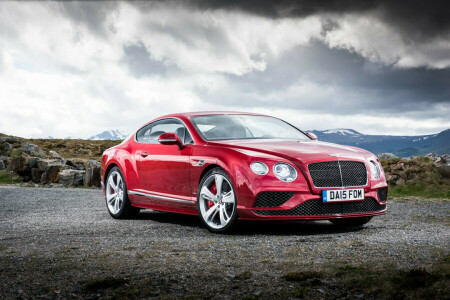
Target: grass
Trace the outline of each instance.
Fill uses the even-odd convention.
[[[286,281],[304,281],[308,279],[315,278],[321,278],[323,275],[321,273],[317,272],[311,272],[308,271],[304,272],[290,272],[282,276]]]
[[[389,186],[389,196],[394,197],[414,196],[428,198],[443,198],[450,199],[450,185],[436,184],[420,184],[412,185],[414,184],[409,184],[405,186]]]
[[[0,184],[5,184],[22,183],[23,181],[23,179],[15,173],[7,170],[0,170]]]
[[[305,299],[307,296],[307,294],[310,289],[309,287],[298,287],[295,291],[294,289],[293,296],[296,298]]]

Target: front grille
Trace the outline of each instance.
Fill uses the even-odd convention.
[[[321,188],[330,187],[350,187],[365,186],[367,183],[367,172],[365,164],[363,162],[351,161],[329,161],[325,162],[312,163],[307,166],[312,180],[315,187]]]
[[[255,207],[276,207],[280,206],[290,199],[295,194],[292,192],[264,192],[260,194],[259,194],[255,202],[254,208]]]
[[[315,216],[326,215],[347,214],[354,213],[375,212],[384,210],[387,205],[381,205],[373,198],[367,197],[362,201],[328,203],[323,203],[321,199],[309,200],[290,210],[253,210],[256,214],[264,216]]]
[[[386,202],[388,193],[388,188],[386,187],[382,188],[380,188],[377,190],[379,199],[382,202]]]

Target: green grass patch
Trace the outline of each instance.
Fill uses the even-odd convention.
[[[414,196],[428,198],[443,198],[450,199],[450,184],[429,184],[420,184],[401,186],[389,186],[389,197],[395,197]]]
[[[86,285],[85,289],[91,291],[95,291],[101,289],[107,289],[112,288],[114,289],[122,286],[129,282],[129,280],[122,278],[115,278],[107,277],[109,278],[100,279],[89,281]]]
[[[0,184],[10,184],[19,183],[23,182],[22,178],[15,173],[7,170],[0,170]]]

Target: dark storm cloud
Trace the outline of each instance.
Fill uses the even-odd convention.
[[[276,91],[285,91],[300,81],[313,83],[324,88],[336,89],[335,94],[331,94],[329,99],[322,99],[319,103],[312,93],[309,97],[295,97],[280,99],[284,108],[301,109],[329,112],[338,112],[344,115],[367,112],[382,115],[403,115],[414,114],[416,119],[426,119],[432,117],[442,117],[442,111],[430,109],[434,106],[447,105],[450,98],[450,69],[432,70],[426,68],[400,69],[369,62],[359,55],[343,50],[330,49],[318,42],[306,47],[297,47],[286,53],[279,60],[268,60],[265,72],[252,72],[241,76],[227,75],[230,93],[220,93],[220,95],[205,94],[203,99],[221,99],[228,104],[236,106],[240,105],[252,108],[266,106],[279,107],[280,102],[273,101],[267,102],[265,96]],[[349,93],[352,97],[348,98]]]
[[[76,23],[86,25],[90,30],[92,32],[100,36],[104,34],[106,29],[104,25],[105,18],[119,5],[119,2],[113,1],[61,1],[57,3],[57,8],[61,13],[65,15]]]
[[[135,76],[139,78],[143,76],[155,75],[164,76],[169,68],[170,67],[163,62],[152,59],[151,55],[145,46],[141,43],[130,45],[124,46],[124,52],[125,56],[121,61],[127,65],[129,71]]]
[[[424,40],[441,36],[443,34],[448,34],[450,30],[450,3],[447,1],[428,1],[418,0],[406,1],[384,0],[370,0],[366,1],[356,0],[321,0],[323,1],[311,0],[306,1],[286,0],[271,1],[267,0],[253,0],[249,1],[231,0],[226,1],[214,0],[193,0],[188,2],[194,6],[205,9],[223,9],[238,10],[253,14],[256,14],[272,18],[295,17],[304,17],[310,15],[322,13],[342,14],[343,13],[353,13],[376,12],[380,14],[384,21],[399,29],[406,36],[411,39]]]

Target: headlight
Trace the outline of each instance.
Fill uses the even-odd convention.
[[[380,177],[380,173],[378,167],[376,163],[372,161],[370,161],[370,166],[372,178],[377,179],[381,178]]]
[[[252,171],[256,174],[259,175],[265,175],[267,174],[269,170],[268,166],[264,163],[260,162],[252,162],[250,166]]]
[[[288,164],[284,163],[278,163],[274,165],[273,170],[274,173],[277,178],[281,180],[286,182],[290,182],[294,181],[297,177],[297,172],[294,167]]]

